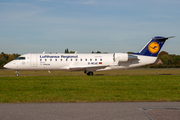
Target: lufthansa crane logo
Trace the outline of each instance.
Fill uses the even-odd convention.
[[[159,48],[159,44],[156,42],[151,42],[148,46],[149,53],[150,52],[154,54],[158,52],[160,47]]]

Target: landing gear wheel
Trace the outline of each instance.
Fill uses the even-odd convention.
[[[93,74],[93,72],[88,72],[87,75],[92,76]]]
[[[17,77],[18,75],[19,77],[20,72],[19,74],[18,70],[15,71]]]

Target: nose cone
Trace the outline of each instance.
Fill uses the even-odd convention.
[[[6,64],[2,67],[7,68],[9,66]]]
[[[9,69],[11,68],[11,65],[8,63],[6,64],[2,67]]]

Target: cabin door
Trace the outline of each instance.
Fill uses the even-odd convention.
[[[37,67],[37,55],[35,54],[30,54],[30,65],[33,67]]]

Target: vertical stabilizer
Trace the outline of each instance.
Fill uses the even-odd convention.
[[[173,38],[171,37],[165,37],[167,38],[163,37],[155,37],[151,39],[138,53],[132,53],[134,54],[147,56],[151,56],[156,57],[161,49],[165,42],[168,38]]]

